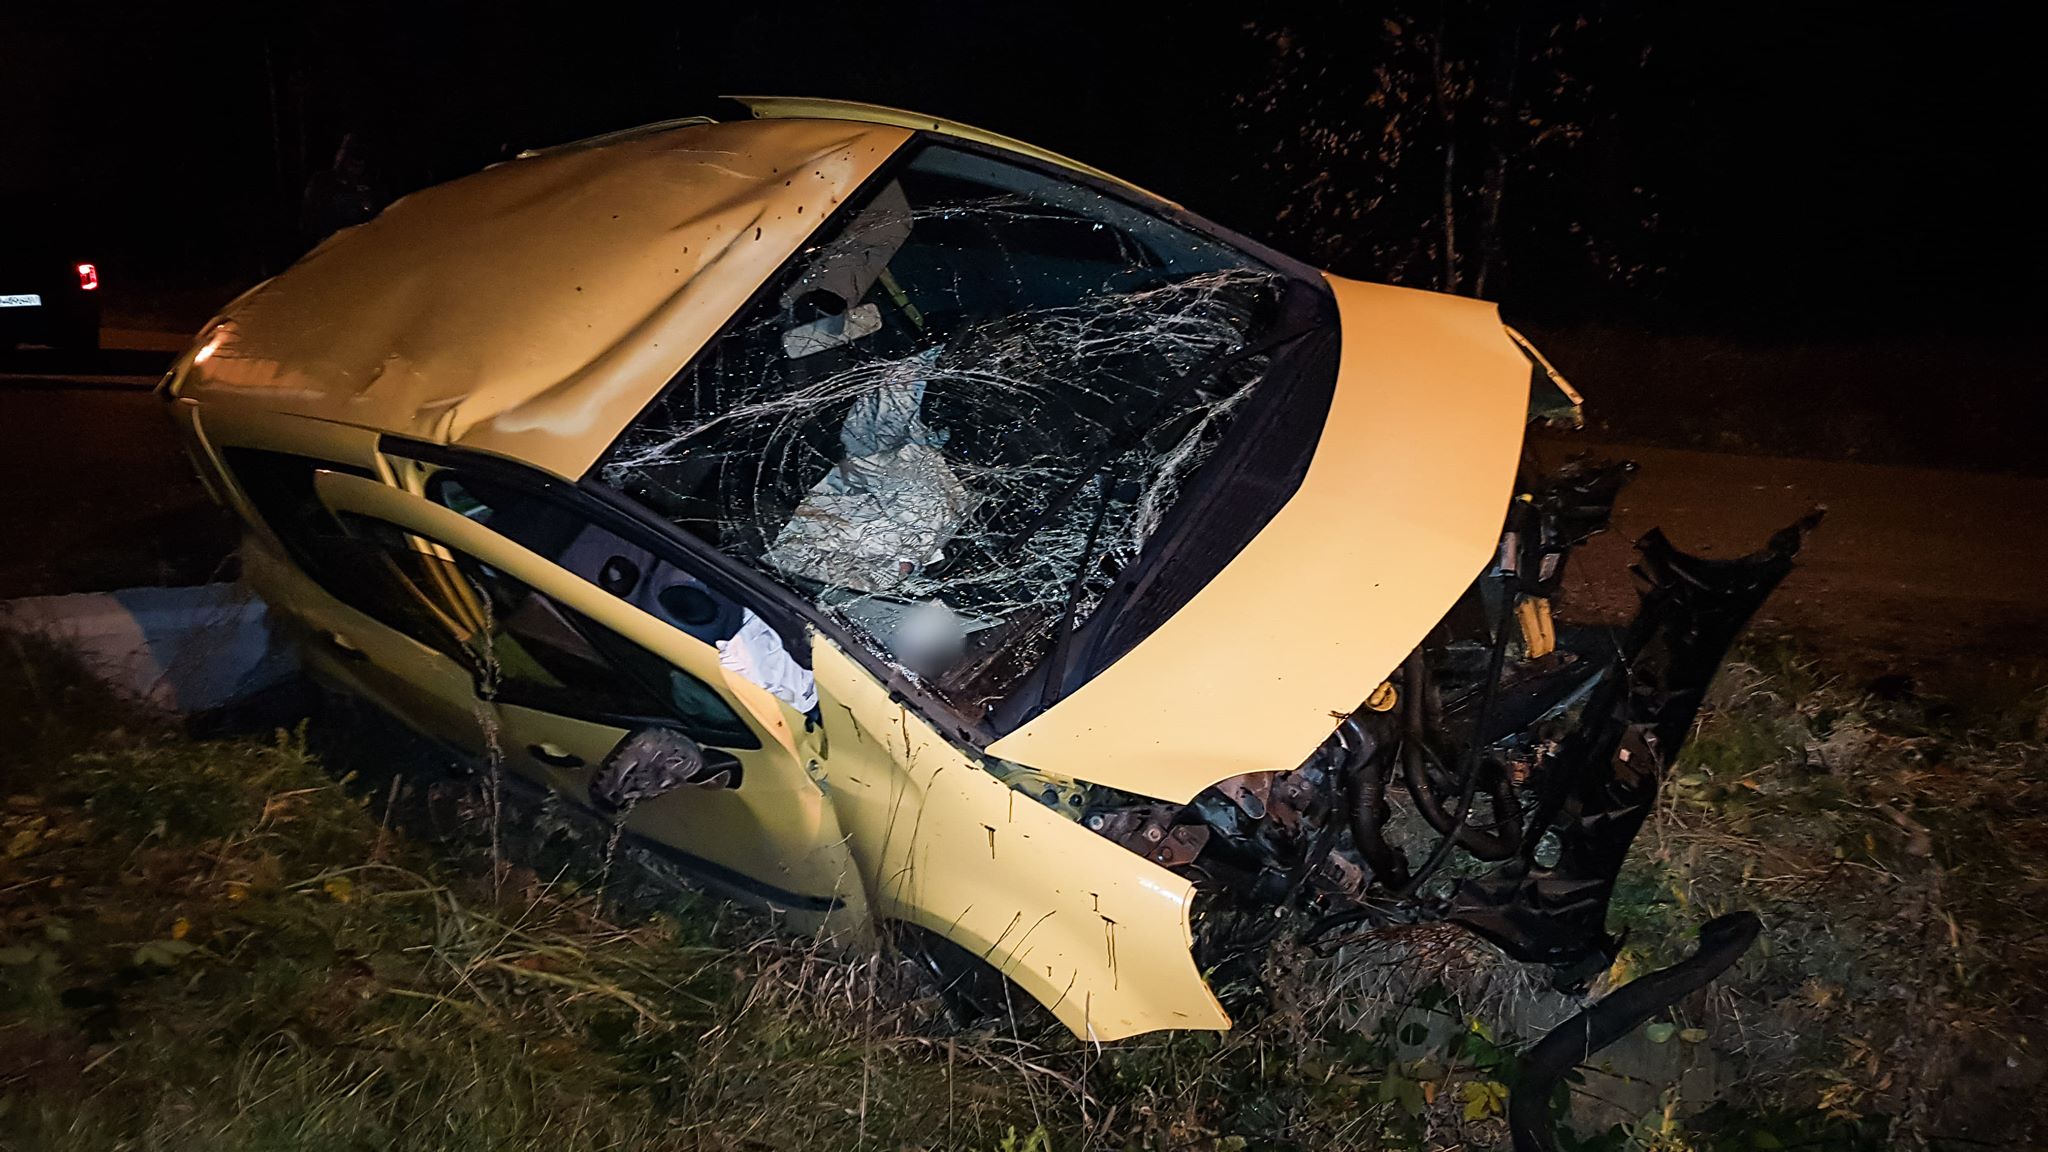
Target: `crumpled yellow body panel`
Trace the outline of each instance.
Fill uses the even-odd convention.
[[[1145,640],[1066,699],[990,746],[991,754],[1043,770],[1181,803],[1233,774],[1296,768],[1426,635],[1487,563],[1498,543],[1516,471],[1528,400],[1530,363],[1505,333],[1493,304],[1471,299],[1333,278],[1342,324],[1338,385],[1317,450],[1300,489],[1219,575]]]
[[[565,148],[506,163],[402,198],[368,223],[338,233],[290,269],[229,305],[187,360],[176,393],[222,406],[243,403],[507,455],[566,478],[584,473],[625,425],[848,195],[912,134],[904,128],[824,119],[687,125],[591,149]]]
[[[768,697],[749,710],[764,747],[732,753],[751,765],[747,785],[728,794],[671,793],[637,816],[632,830],[761,877],[760,844],[808,845],[774,860],[772,881],[789,891],[837,898],[842,907],[818,927],[859,931],[875,916],[919,924],[980,955],[1084,1039],[1109,1041],[1166,1029],[1223,1030],[1231,1025],[1192,958],[1191,883],[1008,787],[928,726],[839,648],[813,632],[812,649],[824,727],[822,738],[794,734],[787,710]],[[713,650],[478,523],[390,484],[340,473],[322,473],[316,486],[328,506],[407,526],[520,578],[702,681],[726,682]],[[815,787],[786,788],[770,762],[783,754],[806,760]],[[569,742],[572,730],[592,726],[555,717],[531,736]],[[589,747],[593,763],[617,736],[610,733]],[[510,715],[505,741],[523,743]]]
[[[818,638],[812,650],[829,750],[825,760],[827,793],[868,887],[868,900],[878,915],[918,923],[978,953],[1084,1039],[1108,1041],[1162,1029],[1223,1030],[1231,1024],[1192,959],[1189,915],[1194,889],[1188,881],[1008,788],[943,739],[835,646]]]

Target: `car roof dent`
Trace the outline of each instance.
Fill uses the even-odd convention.
[[[912,136],[902,127],[823,120],[776,120],[727,124],[695,123],[498,164],[470,177],[408,195],[368,223],[337,233],[285,272],[236,301],[207,329],[208,354],[182,366],[176,392],[208,404],[247,405],[510,455],[563,477],[580,476],[624,426],[852,191]]]
[[[989,747],[990,754],[1050,772],[1183,803],[1214,782],[1249,771],[1291,769],[1306,759],[1428,633],[1494,555],[1512,490],[1528,405],[1530,362],[1504,332],[1493,305],[1475,300],[1329,277],[1342,317],[1338,388],[1315,455],[1298,492],[1217,576],[1149,637],[1070,696]]]

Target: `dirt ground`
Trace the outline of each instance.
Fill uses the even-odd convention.
[[[2020,326],[1951,332],[1909,330],[1844,339],[1815,334],[1747,335],[1595,325],[1555,328],[1532,324],[1523,327],[1556,366],[1586,394],[1589,430],[1607,440],[1709,451],[2048,476],[2048,445],[2037,432],[2048,420],[2048,369],[2030,333]]]
[[[2048,684],[2048,599],[2037,590],[2038,574],[2048,568],[2048,542],[2041,530],[2048,501],[2048,480],[1902,467],[1739,455],[1602,443],[1570,435],[1543,435],[1536,440],[1538,456],[1549,462],[1580,452],[1635,460],[1641,468],[1617,505],[1613,531],[1594,539],[1574,558],[1562,611],[1569,618],[1604,622],[1625,619],[1633,611],[1632,542],[1660,525],[1682,549],[1711,557],[1733,557],[1760,547],[1770,534],[1818,504],[1829,510],[1792,573],[1752,625],[1752,634],[1787,634],[1835,667],[1857,675],[1909,675],[1921,691],[1978,699],[1995,707]]]

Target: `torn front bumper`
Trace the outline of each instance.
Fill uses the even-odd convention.
[[[1537,836],[1525,836],[1522,851],[1485,875],[1460,884],[1449,916],[1524,961],[1572,965],[1612,959],[1616,945],[1604,929],[1608,903],[1628,849],[1654,804],[1661,777],[1687,738],[1709,686],[1738,633],[1788,572],[1806,534],[1820,521],[1818,510],[1773,536],[1766,549],[1740,559],[1716,562],[1682,553],[1655,529],[1638,542],[1641,608],[1597,680],[1577,729],[1567,738],[1525,827],[1556,836],[1557,858],[1547,866],[1536,863]]]

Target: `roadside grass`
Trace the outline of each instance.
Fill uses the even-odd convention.
[[[1766,933],[1749,957],[1667,1023],[1697,1032],[1718,1066],[1722,1108],[1692,1122],[1696,1132],[1727,1121],[1729,1104],[1779,1120],[1788,1147],[1819,1118],[1839,1133],[1885,1131],[1898,1146],[2025,1146],[2048,1136],[2048,1053],[2041,1050],[2048,995],[2048,695],[2039,691],[2020,707],[1986,714],[1960,703],[1916,696],[1906,684],[1848,685],[1784,645],[1754,645],[1720,677],[1709,717],[1675,767],[1625,872],[1611,922],[1631,933],[1612,980],[1668,963],[1686,948],[1704,918],[1747,907],[1762,916]]]
[[[191,740],[166,720],[115,697],[52,652],[0,637],[0,746],[5,746],[0,924],[0,1145],[27,1148],[320,1148],[893,1147],[930,1134],[925,1108],[952,1086],[954,1131],[970,1146],[993,1146],[1018,1117],[1016,1079],[1005,1062],[946,1061],[861,1027],[877,965],[831,958],[733,922],[722,934],[754,940],[742,947],[706,939],[714,918],[686,906],[622,918],[560,880],[492,862],[464,844],[420,844],[381,824],[367,801],[309,757],[303,732],[258,739]]]
[[[1231,1034],[1164,1034],[1099,1048],[1078,1043],[1027,1006],[995,1028],[957,1029],[911,963],[888,947],[840,949],[778,934],[768,922],[599,864],[596,846],[539,852],[546,814],[507,815],[511,861],[493,859],[476,783],[432,780],[401,763],[355,778],[313,754],[319,731],[203,740],[107,690],[47,645],[0,635],[0,1147],[30,1149],[506,1148],[1192,1150],[1491,1147],[1506,1143],[1501,1110],[1516,1047],[1578,1006],[1465,934],[1432,926],[1381,933],[1322,956],[1282,942],[1256,979],[1222,988],[1240,1025]],[[1574,1090],[1575,1147],[1676,1150],[2017,1141],[2042,1133],[2041,1060],[2027,1034],[2041,1014],[2044,781],[2041,717],[1968,717],[1920,700],[1881,701],[1827,680],[1794,654],[1761,648],[1733,670],[1631,862],[1615,911],[1629,944],[1610,981],[1675,959],[1709,915],[1748,906],[1765,915],[1767,946],[1625,1051],[1589,1070]],[[1718,1105],[1674,1087],[1709,1065]],[[459,813],[452,834],[423,834],[441,810]]]

